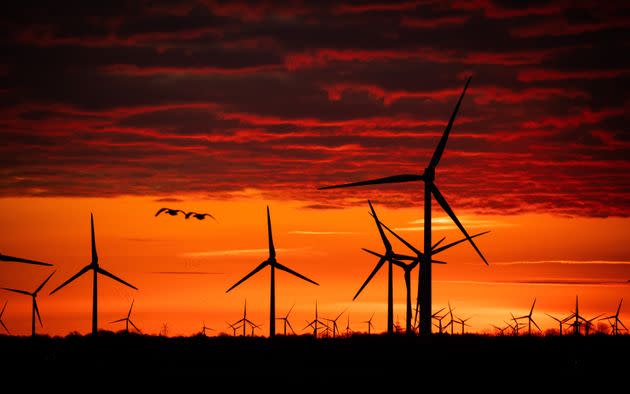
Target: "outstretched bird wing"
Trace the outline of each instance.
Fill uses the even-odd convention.
[[[156,216],[160,215],[161,213],[167,210],[169,210],[169,208],[162,208],[158,210],[155,215]]]

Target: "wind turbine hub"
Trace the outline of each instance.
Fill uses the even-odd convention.
[[[425,182],[430,182],[434,181],[435,177],[435,169],[431,167],[427,167],[425,170],[424,174],[424,178]]]

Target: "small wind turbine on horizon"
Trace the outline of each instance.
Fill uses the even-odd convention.
[[[135,300],[132,300],[132,303],[126,317],[110,322],[110,324],[114,324],[120,322],[125,322],[125,332],[129,334],[129,324],[131,324],[134,329],[139,333],[142,333],[140,329],[136,326],[130,318],[131,312],[132,314],[132,309],[134,305]]]
[[[275,337],[275,269],[279,269],[318,286],[319,284],[289,268],[277,262],[275,249],[273,241],[271,222],[269,208],[267,205],[267,221],[268,237],[269,257],[248,274],[241,279],[228,289],[225,293],[229,292],[264,268],[270,266],[270,326],[269,333],[270,337]]]
[[[233,336],[236,336],[236,331],[241,327],[235,324],[230,323],[226,321],[226,325],[227,323],[233,331]]]
[[[335,319],[328,319],[324,318],[324,320],[325,320],[332,324],[332,335],[334,339],[339,332],[337,321],[346,311],[347,310],[343,310]]]
[[[4,305],[1,312],[0,313],[0,323],[7,333],[8,334],[10,335],[10,331],[9,330],[3,321],[2,318],[6,308],[8,301],[5,301]]]
[[[442,136],[430,161],[423,174],[404,174],[370,180],[323,187],[319,190],[348,187],[407,182],[424,182],[424,250],[426,262],[432,262],[432,213],[431,206],[433,197],[458,227],[487,266],[488,262],[461,223],[435,183],[436,170],[445,149],[448,138],[461,103],[471,80],[469,76]],[[430,335],[432,327],[431,317],[432,299],[432,285],[431,264],[420,264],[418,283],[418,293],[417,302],[420,306],[420,334]]]
[[[370,335],[371,335],[371,329],[375,327],[374,326],[372,322],[373,316],[374,318],[374,313],[373,313],[370,318],[370,319],[361,323],[367,323],[367,334]]]
[[[5,290],[12,292],[29,296],[32,298],[32,334],[33,338],[36,334],[36,327],[35,318],[36,314],[41,327],[43,327],[43,325],[39,310],[37,303],[37,296],[38,292],[42,289],[54,274],[57,271],[53,271],[40,285],[34,292],[29,292],[22,290],[15,289],[9,288],[1,288]]]
[[[345,329],[345,333],[346,337],[349,337],[351,335],[352,331],[350,327],[350,315],[348,312],[347,319],[347,325]]]
[[[569,316],[566,319],[565,317],[564,324],[574,318],[574,322],[569,324],[573,327],[573,334],[575,335],[579,335],[580,333],[580,327],[583,321],[585,322],[586,320],[584,317],[579,314],[579,311],[578,296],[576,295],[575,311]]]
[[[621,320],[619,318],[621,308],[623,300],[623,298],[622,298],[619,303],[617,310],[615,314],[610,316],[601,318],[600,320],[608,320],[611,324],[611,328],[613,335],[619,335],[620,331],[619,327],[619,323],[627,332],[628,330]]]
[[[275,318],[278,320],[282,320],[283,322],[283,330],[284,328],[283,335],[286,336],[287,334],[287,326],[290,328],[293,333],[295,336],[295,332],[289,320],[289,316],[291,312],[295,305],[294,303],[292,306],[284,317]]]
[[[465,333],[465,327],[472,327],[471,325],[467,324],[467,321],[471,319],[471,317],[465,318],[467,319],[456,318],[457,322],[457,324],[461,324],[461,326],[462,330],[461,335],[464,335]]]
[[[448,312],[446,313],[439,317],[439,313],[443,311],[446,308],[441,308],[441,309],[437,311],[432,315],[432,319],[437,320],[438,324],[434,323],[433,323],[438,329],[438,334],[442,334],[444,328],[442,324],[442,320],[450,314]]]
[[[129,287],[135,290],[139,289],[107,271],[100,266],[96,247],[93,215],[91,213],[91,246],[92,258],[90,263],[83,268],[76,274],[64,282],[52,291],[49,295],[53,294],[89,271],[93,271],[93,288],[92,293],[93,297],[92,314],[92,334],[98,334],[98,309],[97,284],[98,274],[104,275]]]
[[[214,329],[206,326],[204,320],[200,334],[205,337],[206,335],[206,331],[215,331]]]
[[[313,321],[309,322],[307,320],[307,326],[305,326],[303,330],[305,330],[310,327],[313,328],[313,332],[314,338],[317,338],[319,325],[323,326],[324,327],[328,327],[326,324],[319,320],[318,315],[318,305],[316,300],[315,307],[315,317]]]
[[[52,264],[38,261],[32,260],[16,257],[5,255],[4,255],[0,253],[0,261],[9,262],[23,263],[26,264],[44,266],[53,266]]]
[[[559,323],[559,335],[562,336],[563,336],[563,328],[564,322],[569,318],[563,318],[565,319],[560,318],[560,319],[553,316],[547,313],[545,313],[546,315],[554,320]]]
[[[244,309],[243,318],[242,318],[234,323],[233,326],[237,326],[238,328],[242,328],[243,332],[242,336],[246,336],[246,326],[248,323],[251,327],[258,326],[247,318],[247,300],[245,299],[244,305]],[[253,334],[253,329],[252,332]]]
[[[504,326],[506,327],[500,327],[493,324],[490,324],[491,326],[497,330],[500,334],[502,336],[504,335],[504,331],[512,327],[509,325]]]
[[[516,318],[516,320],[527,319],[528,323],[528,335],[531,335],[531,328],[532,322],[538,330],[542,332],[542,331],[532,317],[534,308],[536,303],[536,299],[534,299],[532,306],[530,310],[529,314],[522,316]]]

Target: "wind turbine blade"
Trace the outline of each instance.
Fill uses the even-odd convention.
[[[436,254],[448,249],[459,244],[468,240],[468,238],[463,238],[459,240],[448,244],[432,251],[433,254]],[[471,239],[488,233],[491,231],[486,231],[484,232],[478,233],[474,235],[470,236]]]
[[[536,298],[535,298],[532,305],[529,315],[531,317],[533,313],[534,308],[536,303]]]
[[[545,313],[545,314],[556,321],[561,322],[561,320],[549,314]]]
[[[94,223],[93,215],[91,212],[91,239],[92,259],[92,263],[95,264],[98,262],[98,256],[96,248],[95,238]]]
[[[14,289],[8,288],[3,288],[1,289],[9,291],[11,292],[18,293],[26,295],[31,296],[32,294],[26,291]]]
[[[3,307],[1,312],[0,313],[0,319],[1,319],[5,311],[8,301],[5,301],[5,303]]]
[[[318,286],[320,285],[316,282],[306,277],[287,267],[275,261],[274,266],[277,268],[293,275],[299,278],[316,285]]]
[[[435,184],[433,184],[432,192],[434,196],[438,202],[459,228],[466,237],[478,254],[482,259],[487,266],[489,264],[472,239],[467,232],[449,205],[444,197],[439,190]]]
[[[286,322],[289,327],[293,333],[294,335],[295,333],[295,332],[289,320],[287,318]]]
[[[43,327],[42,319],[41,318],[37,303],[36,299],[35,298],[33,303],[34,309],[41,327]]]
[[[625,329],[626,329],[626,331],[628,330],[626,326],[625,326],[621,320],[618,320],[618,323],[622,325],[621,326]]]
[[[375,221],[376,224],[381,238],[384,245],[387,251],[391,251],[392,249],[391,243],[390,243],[385,234],[382,228],[381,223],[372,205],[370,200],[368,200],[368,201],[371,211],[372,216]]]
[[[618,306],[617,313],[616,311],[616,316],[619,316],[621,307],[622,306],[623,298],[620,301],[620,302]]]
[[[384,257],[379,260],[375,267],[366,280],[360,288],[354,297],[353,302],[363,290],[365,287],[383,265],[386,261]]]
[[[267,212],[268,232],[269,252],[270,259],[274,258],[276,254],[275,253],[275,248],[274,248],[272,232],[270,216],[269,208],[267,205]]]
[[[242,283],[261,270],[267,265],[269,264],[268,261],[264,261],[248,274],[242,278],[242,279],[237,282],[226,291],[226,293],[230,292],[233,289],[238,286]]]
[[[112,324],[125,321],[128,319],[126,318],[122,318],[111,322],[109,323]]]
[[[3,323],[1,319],[0,322],[0,323],[7,333],[10,335],[10,332],[4,322]]]
[[[132,300],[132,303],[129,310],[127,317],[128,318],[130,317],[132,310],[135,300]]]
[[[130,320],[129,319],[129,323],[133,326],[133,328],[137,330],[138,333],[142,333],[140,329]],[[213,330],[214,332],[214,330],[210,328],[205,328],[211,330]]]
[[[419,256],[423,256],[423,253],[408,242],[387,226],[384,224],[382,224],[383,226],[384,227],[402,243]]]
[[[432,246],[432,250],[433,250],[437,247],[444,241],[446,237],[442,237],[441,239]]]
[[[288,317],[290,314],[295,305],[295,303],[294,303],[287,313],[285,317],[285,319],[288,319]]]
[[[33,294],[37,294],[46,284],[55,273],[57,271],[53,271],[39,287],[37,288]]]
[[[438,144],[431,160],[428,167],[435,169],[437,166],[445,149],[447,141],[455,119],[457,114],[466,91],[471,80],[471,77],[469,77],[459,98],[451,116],[442,136]]]
[[[15,262],[28,264],[35,265],[48,266],[52,266],[52,264],[37,261],[20,258],[6,255],[0,254],[0,261],[11,262]]]
[[[539,331],[543,331],[542,330],[532,318],[531,321]]]
[[[398,175],[386,177],[370,180],[329,186],[318,188],[318,190],[325,190],[330,189],[350,187],[370,185],[380,184],[409,182],[420,181],[424,181],[424,176],[415,174],[404,174],[402,175]]]
[[[112,274],[100,267],[98,267],[97,270],[98,273],[100,273],[125,285],[136,290],[138,290],[136,287],[121,279]]]
[[[82,275],[91,269],[93,267],[90,265],[88,265],[83,268],[76,274],[69,279],[64,282],[48,294],[51,295],[53,294]]]

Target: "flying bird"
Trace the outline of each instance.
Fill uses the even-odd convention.
[[[207,216],[215,220],[217,219],[212,215],[208,213],[198,213],[191,211],[192,212],[185,213],[185,219],[189,219],[191,215],[192,216],[197,219],[200,220],[204,220],[206,216]]]
[[[180,212],[185,215],[186,215],[186,212],[182,211],[182,210],[166,208],[160,208],[155,215],[156,217],[162,213],[164,212],[172,216],[176,216]]]

